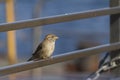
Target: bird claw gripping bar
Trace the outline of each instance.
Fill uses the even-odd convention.
[[[105,72],[109,70],[114,69],[120,66],[120,56],[119,56],[117,57],[116,57],[110,61],[109,61],[104,64],[102,65],[104,66],[102,66],[93,74],[88,77],[87,80],[95,80],[99,78],[101,73]]]

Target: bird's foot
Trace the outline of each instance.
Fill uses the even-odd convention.
[[[45,58],[45,60],[50,60],[54,58],[52,57],[49,57]]]

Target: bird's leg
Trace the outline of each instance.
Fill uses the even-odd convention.
[[[46,57],[43,59],[47,60],[51,60],[53,58],[51,57]]]
[[[48,59],[52,59],[54,58],[50,56],[49,58],[48,56]]]

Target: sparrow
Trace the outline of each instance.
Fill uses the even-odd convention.
[[[47,34],[49,35],[46,35],[44,39],[38,46],[34,53],[33,53],[31,58],[27,60],[29,61],[33,60],[34,61],[43,59],[47,59],[50,58],[54,51],[55,47],[55,43],[58,38],[56,35],[52,34]]]

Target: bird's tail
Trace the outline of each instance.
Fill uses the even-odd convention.
[[[27,60],[28,61],[34,60],[34,57],[32,57]]]

